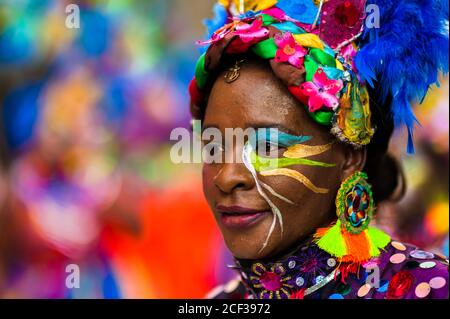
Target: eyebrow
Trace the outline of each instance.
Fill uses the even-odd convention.
[[[261,129],[277,129],[281,131],[290,135],[299,136],[297,133],[292,130],[281,124],[257,124],[247,128],[252,128],[256,130]],[[202,132],[207,129],[213,128],[218,129],[219,129],[217,125],[212,124],[207,126],[202,126]]]

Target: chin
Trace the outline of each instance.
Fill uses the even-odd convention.
[[[271,225],[271,218],[267,218],[254,225],[246,229],[231,229],[220,224],[220,229],[226,245],[229,250],[234,257],[239,259],[252,260],[262,259],[270,256],[274,252],[274,248],[280,245],[281,238],[278,229],[276,228],[271,237],[267,246],[263,249],[262,249],[267,238],[268,231]]]
[[[262,251],[262,248],[266,239],[265,237],[261,238],[247,238],[240,236],[224,237],[225,243],[227,247],[231,253],[235,258],[246,260],[257,260],[266,258],[271,256],[273,252],[273,247],[276,247],[276,243],[270,241],[268,245]]]

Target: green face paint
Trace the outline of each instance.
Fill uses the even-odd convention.
[[[298,151],[294,152],[296,149],[300,149],[303,143],[312,139],[312,136],[297,136],[285,133],[277,129],[262,129],[264,130],[259,130],[256,136],[256,142],[252,144],[255,149],[255,145],[264,145],[269,144],[276,148],[287,148],[288,150],[282,158],[270,158],[261,156],[254,151],[250,155],[251,162],[257,172],[267,171],[295,165],[301,165],[323,167],[334,167],[335,164],[324,163],[303,158],[304,157],[315,155],[325,152],[330,148],[329,145],[323,146],[303,146],[305,156],[289,156],[289,154],[296,154],[300,155]]]
[[[331,164],[300,158],[268,158],[260,157],[255,153],[251,153],[251,159],[253,164],[257,172],[260,172],[272,170],[280,168],[283,168],[295,165],[301,165],[321,167],[327,168],[336,166],[335,164]]]
[[[300,173],[287,167],[295,165],[303,165],[327,168],[336,166],[337,165],[312,160],[305,158],[312,156],[321,154],[331,149],[332,144],[314,146],[304,145],[303,143],[312,139],[312,137],[306,136],[296,136],[285,133],[278,130],[270,130],[262,134],[257,135],[256,140],[260,146],[262,143],[273,145],[278,148],[287,148],[282,157],[277,158],[261,156],[253,150],[248,154],[252,167],[255,171],[266,177],[273,176],[283,176],[295,179],[304,185],[313,192],[324,194],[328,192],[328,190],[314,185],[307,177]]]

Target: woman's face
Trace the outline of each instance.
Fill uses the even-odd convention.
[[[303,239],[313,234],[317,228],[324,227],[335,219],[335,198],[341,182],[356,170],[349,163],[349,158],[355,158],[355,153],[336,141],[328,130],[313,121],[299,103],[290,94],[286,88],[273,74],[269,67],[252,61],[243,63],[239,78],[230,84],[226,82],[222,73],[212,88],[202,128],[218,128],[225,137],[225,129],[274,128],[279,130],[279,143],[274,145],[268,140],[267,147],[278,155],[269,157],[270,160],[289,159],[276,167],[268,166],[262,168],[256,165],[247,166],[241,162],[203,164],[203,182],[205,195],[228,247],[234,256],[241,259],[257,259],[274,257],[284,252]],[[235,139],[226,156],[242,157],[244,145]]]

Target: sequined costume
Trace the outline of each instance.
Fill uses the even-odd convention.
[[[415,247],[398,242],[392,241],[381,255],[357,267],[343,263],[339,264],[334,258],[311,243],[302,245],[291,254],[275,262],[236,260],[235,269],[239,274],[237,278],[211,292],[207,297],[219,299],[449,299],[449,264],[445,257],[420,250]]]

